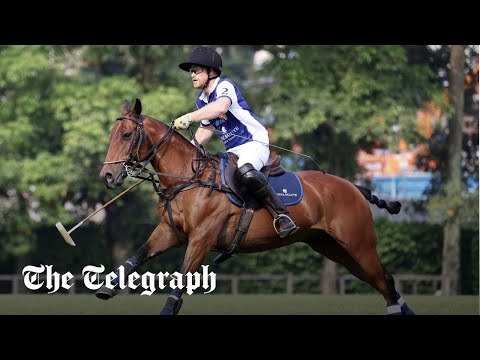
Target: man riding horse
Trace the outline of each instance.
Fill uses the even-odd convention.
[[[122,185],[127,172],[140,167],[139,173],[147,174],[159,196],[157,207],[159,222],[145,243],[124,262],[123,269],[125,276],[137,270],[141,265],[157,256],[182,245],[187,246],[180,272],[186,277],[202,265],[210,251],[223,251],[216,263],[226,260],[231,254],[231,247],[238,253],[248,253],[272,250],[298,242],[306,243],[315,251],[343,265],[357,278],[369,284],[381,293],[387,303],[387,314],[409,315],[414,313],[396,290],[394,278],[384,267],[376,250],[377,239],[370,204],[386,209],[390,214],[397,214],[401,208],[399,201],[389,202],[378,198],[367,189],[358,186],[349,181],[323,171],[307,170],[290,173],[302,184],[301,200],[288,209],[302,229],[292,236],[280,238],[277,232],[264,223],[271,221],[271,212],[261,209],[247,216],[244,212],[225,195],[225,187],[220,181],[218,165],[225,157],[211,156],[206,151],[202,166],[197,161],[201,149],[190,144],[188,140],[175,131],[174,127],[142,113],[141,103],[137,98],[134,108],[127,101],[110,133],[110,144],[100,176],[109,189]],[[183,302],[185,287],[172,290],[161,313],[163,315],[177,315]],[[113,299],[120,287],[118,281],[113,288],[104,286],[95,292],[97,297],[104,300]],[[243,226],[242,218],[251,219],[246,232]],[[238,232],[245,233],[245,237],[236,242]],[[152,165],[154,172],[144,169],[147,163]],[[235,172],[237,168],[231,167],[229,172]]]
[[[192,51],[187,61],[178,65],[182,70],[190,72],[194,88],[200,89],[196,99],[197,110],[186,114],[176,119],[173,123],[177,129],[187,129],[192,122],[200,122],[200,126],[197,131],[193,143],[197,142],[203,145],[211,139],[214,131],[219,131],[227,151],[238,156],[236,175],[253,195],[276,214],[274,222],[274,226],[279,236],[283,238],[294,233],[299,229],[293,221],[286,207],[260,170],[267,163],[270,153],[268,132],[247,103],[236,84],[230,79],[220,77],[222,70],[222,59],[218,52],[209,47],[199,47]]]

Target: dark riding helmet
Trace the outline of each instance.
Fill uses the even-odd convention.
[[[187,61],[178,65],[183,70],[188,72],[192,65],[199,65],[204,67],[208,67],[212,68],[220,75],[222,71],[222,59],[220,55],[213,48],[207,47],[200,47],[193,50],[190,55]]]

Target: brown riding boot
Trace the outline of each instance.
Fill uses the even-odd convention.
[[[290,216],[289,212],[271,185],[269,185],[269,191],[266,196],[261,200],[277,214],[273,222],[273,225],[278,234],[282,238],[284,238],[295,233],[299,229],[293,221]]]

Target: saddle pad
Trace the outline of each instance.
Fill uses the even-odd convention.
[[[299,178],[294,172],[286,172],[279,176],[269,177],[268,180],[282,201],[284,205],[289,206],[299,203],[303,197],[303,188]],[[228,162],[225,158],[221,157],[221,167],[220,165],[221,172],[222,184],[227,185],[225,179],[225,169]],[[240,207],[243,205],[243,201],[238,198],[235,194],[227,193],[227,195],[231,202]]]

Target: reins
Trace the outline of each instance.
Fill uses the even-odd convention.
[[[166,206],[171,226],[176,234],[177,237],[182,243],[187,244],[186,238],[177,228],[174,223],[172,207],[170,203],[178,193],[198,187],[209,187],[209,196],[213,190],[224,192],[233,192],[230,188],[220,183],[215,183],[216,175],[219,161],[215,158],[199,144],[190,130],[197,153],[193,159],[191,164],[193,173],[191,177],[149,170],[145,167],[155,158],[159,152],[167,146],[175,132],[173,121],[165,133],[156,143],[152,145],[149,137],[144,128],[143,123],[144,117],[140,114],[138,120],[128,116],[117,117],[117,121],[125,120],[129,120],[137,124],[135,135],[130,146],[128,155],[126,159],[110,161],[105,161],[104,164],[108,164],[123,163],[126,175],[131,178],[136,178],[146,180],[151,182],[157,194],[164,202],[161,206]],[[170,177],[184,180],[165,188],[159,188],[160,180],[155,179],[155,176],[162,177]],[[143,140],[146,139],[149,149],[145,155],[141,159],[139,155]],[[207,182],[200,178],[209,164],[212,169]],[[139,176],[147,173],[147,177]]]
[[[309,159],[318,166],[319,170],[325,173],[325,172],[320,166],[311,156],[297,152],[275,145],[250,138],[245,137],[240,135],[232,134],[231,135],[231,136],[249,140],[257,142],[268,146],[271,147],[277,148],[291,153],[305,157]],[[221,135],[225,135],[225,132],[215,129],[205,128],[204,126],[204,129],[214,132],[216,132]],[[198,125],[191,124],[189,128],[188,128],[191,134],[192,134],[191,130],[192,125],[193,126],[197,128],[200,126]],[[196,142],[196,140],[193,135],[192,136]]]

